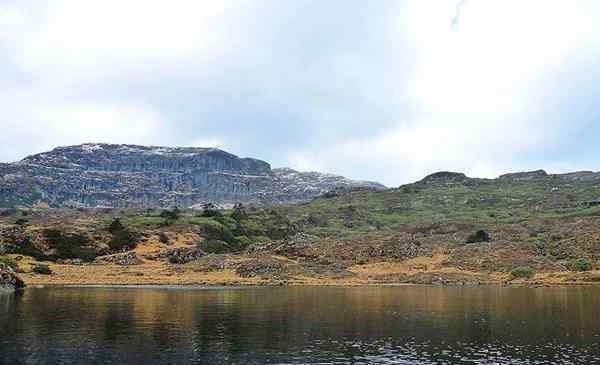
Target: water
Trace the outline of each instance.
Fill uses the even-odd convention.
[[[213,289],[141,288],[61,288],[29,289],[17,296],[0,295],[0,364],[125,364],[348,364],[600,364],[600,287],[551,288],[451,287],[404,286],[396,287],[321,288],[316,287]]]

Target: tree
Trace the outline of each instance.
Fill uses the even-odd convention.
[[[163,210],[159,216],[165,219],[165,223],[166,225],[170,225],[176,222],[180,217],[181,212],[180,212],[179,208],[176,207],[172,210]]]
[[[110,225],[109,224],[108,231],[111,233],[113,233],[124,230],[125,228],[123,224],[121,222],[119,218],[114,218]]]
[[[239,203],[236,203],[234,207],[231,216],[235,221],[239,222],[248,218],[248,215],[243,204]]]

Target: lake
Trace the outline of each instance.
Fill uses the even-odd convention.
[[[528,288],[399,286],[395,287],[365,287],[163,288],[30,288],[17,295],[0,295],[0,364],[124,364],[416,364],[600,364],[600,287]]]

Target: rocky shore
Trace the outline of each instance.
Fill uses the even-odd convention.
[[[25,287],[25,283],[21,280],[10,266],[6,263],[0,262],[0,293],[7,292],[13,292],[17,290],[21,289]]]

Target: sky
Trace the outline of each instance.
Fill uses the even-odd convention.
[[[356,179],[375,180],[392,187],[417,180],[430,173],[444,170],[464,172],[473,177],[495,177],[502,173],[543,168],[553,173],[600,168],[600,0],[372,0],[220,0],[216,1],[78,0],[0,0],[0,162],[10,162],[60,146],[94,142],[173,146],[217,147],[237,155],[267,160],[272,166],[335,173]]]

